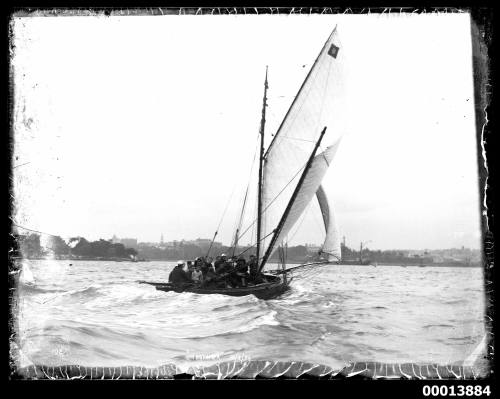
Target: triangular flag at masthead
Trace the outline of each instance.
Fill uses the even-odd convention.
[[[339,50],[339,47],[332,43],[328,51],[328,54],[334,58],[336,58]]]

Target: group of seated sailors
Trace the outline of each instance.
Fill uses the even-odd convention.
[[[193,285],[208,289],[245,287],[266,282],[265,277],[258,271],[258,263],[255,255],[251,255],[248,262],[242,257],[234,257],[228,258],[226,254],[222,254],[215,259],[212,265],[213,258],[209,257],[199,257],[193,262],[188,261],[187,270],[183,270],[186,265],[184,261],[178,261],[177,265],[171,272],[169,276],[169,282],[176,285]]]

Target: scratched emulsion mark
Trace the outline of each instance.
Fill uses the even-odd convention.
[[[391,364],[371,362],[356,362],[337,370],[327,366],[301,362],[250,361],[223,362],[206,367],[190,367],[187,374],[194,378],[275,378],[279,377],[296,378],[307,376],[323,378],[400,379],[475,379],[488,377],[491,371],[489,363],[493,360],[492,318],[493,312],[492,269],[494,264],[493,255],[493,238],[488,221],[492,211],[487,205],[487,194],[489,189],[486,145],[489,131],[487,111],[490,102],[488,68],[487,44],[491,43],[491,35],[485,26],[478,27],[474,18],[471,25],[473,39],[476,116],[476,124],[478,133],[480,186],[482,203],[481,207],[485,261],[485,279],[487,306],[486,319],[487,333],[481,342],[462,365],[445,365],[404,363],[400,364]],[[21,270],[18,262],[11,260],[20,243],[12,242],[9,252],[9,297],[10,311],[9,330],[11,377],[29,379],[171,379],[182,372],[174,363],[154,368],[134,366],[108,367],[88,367],[77,365],[48,366],[38,365],[20,366],[23,362],[16,338],[16,320],[17,312],[16,293]],[[181,15],[280,14],[312,14],[418,12],[427,11],[403,8],[395,9],[364,8],[355,12],[350,9],[301,7],[293,8],[269,8],[147,8],[104,10],[74,9],[70,10],[58,9],[28,9],[15,12],[15,17],[68,16]],[[28,116],[25,105],[21,109],[19,105],[14,110],[15,119],[21,122],[26,133],[32,131],[35,120]],[[70,346],[67,342],[53,349],[53,354],[63,361],[69,352]],[[440,13],[464,11],[450,8],[435,8],[433,12]],[[9,34],[11,40],[10,57],[14,56],[11,30]],[[11,208],[15,208],[16,200],[11,191]]]
[[[151,368],[134,366],[108,367],[88,367],[77,365],[67,365],[55,366],[35,365],[19,368],[16,373],[16,377],[26,379],[173,379],[182,374],[183,378],[202,379],[244,379],[267,378],[284,378],[295,379],[300,378],[347,379],[395,379],[432,380],[452,379],[465,380],[486,378],[486,374],[473,366],[404,363],[400,364],[392,364],[372,362],[356,362],[337,370],[323,365],[301,362],[281,362],[260,360],[262,361],[232,362],[223,362],[205,367],[190,367],[186,373],[182,373],[176,365],[171,363],[158,367]]]
[[[44,130],[48,127],[41,122],[44,112],[52,112],[51,105],[44,106],[45,99],[40,93],[39,84],[29,71],[33,66],[25,47],[36,44],[37,36],[30,35],[22,10],[20,14],[16,12],[11,17],[9,25],[10,97],[9,97],[11,116],[9,141],[10,161],[9,192],[10,196],[9,215],[12,222],[9,238],[9,330],[10,366],[12,371],[23,365],[32,363],[19,348],[24,348],[26,353],[35,348],[38,341],[26,340],[21,333],[20,323],[29,324],[30,320],[26,320],[25,314],[21,314],[21,299],[19,295],[19,284],[33,286],[35,282],[29,268],[31,259],[36,248],[41,248],[45,259],[54,258],[51,243],[53,237],[44,235],[37,236],[38,231],[27,229],[28,235],[20,234],[24,227],[38,224],[27,216],[26,210],[32,210],[40,200],[36,194],[37,190],[47,189],[47,174],[43,172],[44,153],[39,149],[52,144],[44,141]],[[51,349],[51,358],[60,363],[67,363],[71,345],[63,339]]]
[[[490,59],[489,55],[492,40],[491,17],[488,10],[471,10],[472,63],[474,79],[474,96],[478,170],[481,224],[483,243],[483,251],[485,306],[485,324],[486,334],[482,341],[465,362],[475,361],[480,363],[481,367],[491,369],[494,354],[493,339],[494,294],[493,285],[494,249],[493,235],[490,229],[489,219],[493,216],[492,207],[487,206],[491,201],[491,185],[489,177],[487,150],[491,135],[491,128],[488,118],[488,111],[491,99],[490,89],[491,85],[490,72]]]

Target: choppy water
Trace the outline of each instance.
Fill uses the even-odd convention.
[[[45,261],[24,261],[24,271],[21,275],[15,311],[23,366],[31,363],[48,365],[77,364],[88,366],[157,366],[172,362],[181,367],[210,365],[220,361],[239,360],[262,360],[303,361],[339,367],[353,361],[452,363],[462,361],[473,351],[485,333],[483,324],[484,304],[482,273],[480,268],[372,266],[333,266],[324,268],[307,278],[295,278],[292,289],[279,299],[264,301],[251,296],[239,297],[185,293],[181,294],[158,291],[152,286],[136,283],[137,280],[166,281],[173,262],[147,262]]]

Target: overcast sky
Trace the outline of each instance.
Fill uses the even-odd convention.
[[[345,100],[349,123],[333,164],[323,183],[334,203],[339,227],[349,246],[359,246],[359,241],[370,241],[369,248],[442,248],[462,246],[479,248],[480,238],[470,30],[469,14],[411,15],[399,14],[369,15],[70,17],[46,17],[14,19],[15,126],[15,170],[16,222],[27,227],[67,237],[81,235],[87,238],[135,237],[142,241],[159,241],[162,232],[166,240],[212,237],[233,190],[233,196],[217,238],[229,244],[248,177],[258,138],[265,66],[269,65],[269,97],[267,137],[274,133],[328,35],[336,24],[345,58]],[[291,243],[322,243],[321,218],[308,215]]]

